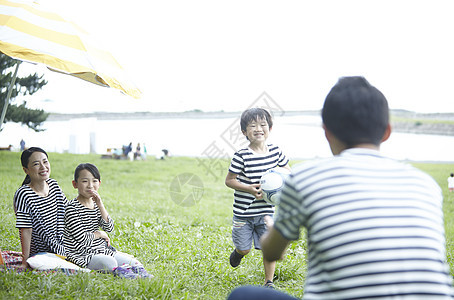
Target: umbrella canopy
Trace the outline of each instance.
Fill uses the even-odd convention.
[[[59,15],[43,8],[38,4],[31,1],[7,0],[0,0],[0,51],[13,58],[23,61],[44,64],[51,70],[74,76],[98,85],[111,87],[119,90],[135,98],[141,97],[141,92],[127,77],[123,69],[109,52],[95,47],[93,41],[85,31],[74,23],[66,20]]]

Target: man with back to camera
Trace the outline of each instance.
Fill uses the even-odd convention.
[[[380,144],[389,138],[391,131],[387,101],[383,94],[362,77],[344,77],[339,80],[326,97],[322,112],[323,128],[334,157],[326,159],[302,163],[295,167],[282,192],[279,208],[274,221],[269,220],[269,231],[263,236],[261,243],[264,257],[270,261],[280,259],[291,241],[299,238],[300,228],[305,227],[307,231],[308,251],[307,257],[308,271],[305,282],[304,299],[453,299],[452,280],[446,258],[442,197],[441,189],[431,177],[416,168],[382,156],[379,151]],[[237,288],[228,299],[296,299],[284,293],[248,286]]]

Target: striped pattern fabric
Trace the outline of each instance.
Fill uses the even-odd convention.
[[[350,149],[343,152],[339,156],[322,161],[305,163],[293,168],[293,174],[287,181],[283,191],[274,226],[286,239],[295,240],[299,238],[300,227],[305,227],[307,231],[308,251],[308,272],[305,284],[304,299],[449,299],[453,296],[452,281],[446,261],[444,227],[441,190],[432,178],[417,169],[383,157],[377,151],[364,149]]]
[[[16,0],[0,0],[0,51],[13,58],[28,62],[44,64],[52,70],[68,74],[95,84],[115,88],[135,98],[141,97],[141,92],[129,79],[122,68],[110,53],[96,46],[97,42],[92,39],[85,31],[74,23],[66,20],[59,15],[43,7],[37,2]]]
[[[64,194],[56,181],[50,178],[46,181],[49,186],[49,192],[47,197],[38,196],[28,185],[21,186],[16,192],[14,196],[14,205],[16,217],[16,228],[32,228],[32,233],[30,249],[30,256],[42,252],[49,252],[61,255],[65,255],[63,243],[64,219],[65,208],[68,202]]]
[[[100,211],[97,205],[94,203],[94,209],[91,209],[84,206],[75,198],[68,204],[65,215],[64,245],[66,246],[67,260],[81,267],[86,267],[87,265],[95,254],[102,254],[114,256],[115,252],[112,247],[108,247],[105,240],[100,238],[96,239],[95,238],[94,232],[101,229],[107,232],[112,232],[114,228],[114,223],[110,216],[108,218],[108,222],[106,222],[102,219]]]
[[[238,175],[237,180],[242,183],[248,185],[259,183],[262,175],[268,170],[278,166],[283,167],[288,163],[288,158],[284,155],[279,147],[275,145],[269,144],[268,147],[268,153],[264,154],[258,154],[247,148],[242,149],[235,153],[230,163],[229,171]],[[263,200],[258,200],[251,194],[244,192],[235,190],[234,195],[233,215],[241,217],[250,217],[262,215],[273,214],[274,212],[274,207]]]

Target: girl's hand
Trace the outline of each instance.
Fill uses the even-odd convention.
[[[91,190],[91,192],[92,200],[98,205],[96,206],[100,206],[100,203],[102,203],[102,201],[101,197],[97,191],[93,190]]]
[[[263,199],[263,196],[262,191],[260,185],[261,184],[254,184],[250,185],[251,189],[250,193],[257,199]]]
[[[108,246],[110,246],[110,239],[107,234],[106,232],[102,231],[95,231],[94,234],[95,234],[95,238],[101,238],[105,240],[106,240]]]

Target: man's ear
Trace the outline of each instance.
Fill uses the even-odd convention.
[[[331,151],[333,155],[337,155],[348,147],[343,143],[338,139],[336,137],[325,125],[326,124],[323,124],[323,128],[325,133],[325,136],[329,144]]]
[[[388,124],[384,133],[381,141],[382,143],[386,141],[390,137],[392,130],[391,126],[388,122]]]
[[[328,130],[325,124],[322,124],[323,130],[324,128],[324,133],[327,140],[329,142],[333,139],[333,135],[329,129]]]

